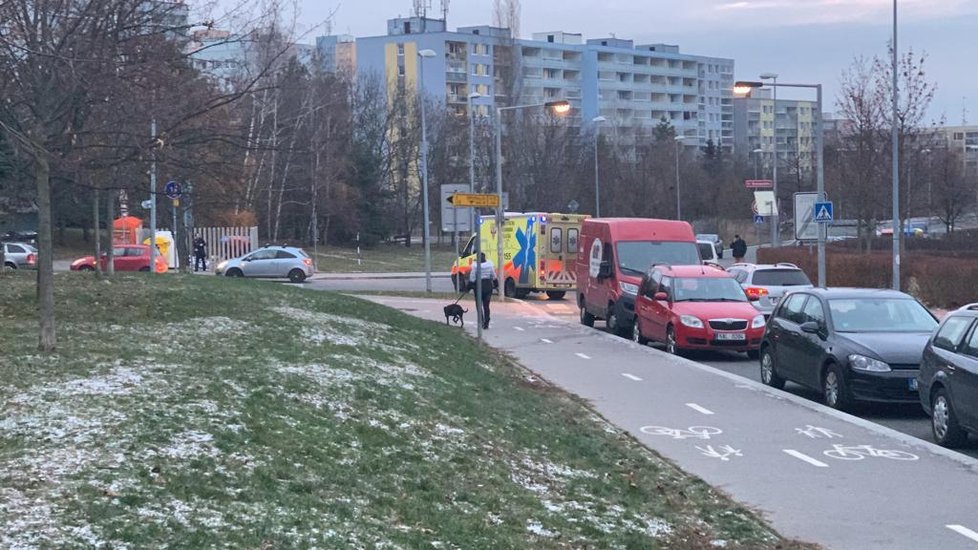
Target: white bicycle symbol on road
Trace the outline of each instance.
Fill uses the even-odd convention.
[[[639,429],[641,432],[649,435],[662,436],[668,436],[674,439],[686,439],[691,438],[706,439],[710,439],[710,436],[722,433],[722,429],[706,426],[691,426],[687,429],[677,429],[659,426],[645,426]]]
[[[868,457],[884,458],[893,460],[914,461],[920,458],[916,455],[905,451],[882,449],[876,449],[870,445],[848,446],[839,444],[835,444],[831,450],[824,451],[823,454],[829,457],[842,460],[862,460]]]

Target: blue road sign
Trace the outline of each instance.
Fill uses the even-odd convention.
[[[170,181],[165,184],[164,189],[164,194],[169,198],[175,200],[180,198],[182,194],[182,189],[180,183],[175,181]]]
[[[753,217],[753,220],[754,224],[761,225],[765,223],[765,217],[761,215],[756,215],[756,213]]]
[[[824,202],[816,202],[813,209],[813,215],[815,223],[828,223],[832,222],[834,218],[833,211],[833,203],[829,200]]]

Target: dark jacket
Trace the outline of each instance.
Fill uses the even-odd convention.
[[[746,242],[742,239],[738,238],[731,245],[731,251],[733,256],[738,257],[745,257],[747,250],[747,246]]]

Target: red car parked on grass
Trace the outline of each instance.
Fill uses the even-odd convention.
[[[148,245],[133,244],[117,245],[113,246],[113,265],[115,271],[150,271],[150,250]],[[86,256],[73,261],[70,266],[71,271],[95,271],[95,256]],[[161,274],[168,270],[167,260],[157,251],[156,262],[156,271]],[[103,254],[100,260],[101,269],[106,269],[107,263],[107,254]]]
[[[729,273],[717,267],[696,265],[683,266],[653,265],[642,279],[636,300],[636,322],[633,329],[633,339],[642,346],[650,341],[665,343],[668,353],[679,354],[686,350],[701,349],[717,350],[722,349],[747,353],[750,358],[757,358],[759,347],[765,328],[765,317],[753,307],[743,289]]]

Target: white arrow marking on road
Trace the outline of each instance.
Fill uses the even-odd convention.
[[[630,379],[636,381],[642,381],[642,378],[639,377],[628,373],[622,373],[622,376]]]
[[[524,328],[516,326],[513,326],[514,330],[518,331],[522,331],[521,332],[525,330]]]
[[[591,357],[585,354],[581,353],[576,353],[577,356],[583,359],[591,359]]]
[[[802,453],[798,451],[790,449],[783,449],[783,452],[798,459],[813,465],[817,467],[829,467],[827,464]]]
[[[947,528],[952,530],[974,541],[978,542],[978,533],[972,530],[960,525],[946,525]]]
[[[686,403],[686,407],[687,406],[705,415],[713,415],[713,412],[695,403]]]
[[[553,344],[553,341],[550,340],[545,338],[541,338],[541,342],[549,344]]]

